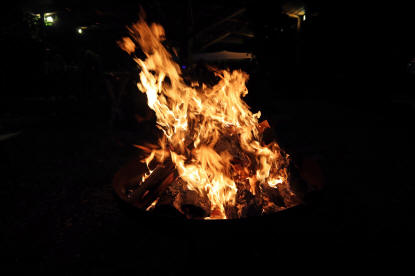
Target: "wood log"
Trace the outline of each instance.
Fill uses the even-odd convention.
[[[159,196],[162,192],[166,190],[171,183],[173,183],[175,179],[178,176],[177,171],[173,170],[167,176],[161,183],[161,184],[156,186],[156,188],[152,190],[148,190],[143,196],[143,198],[139,201],[139,205],[143,206],[142,207],[142,208],[146,208],[152,204]]]
[[[202,195],[195,191],[189,190],[187,189],[187,185],[185,181],[179,177],[177,177],[160,196],[157,206],[162,205],[168,205],[172,206],[189,219],[202,219],[210,215],[210,202],[206,196],[207,195]]]
[[[149,177],[143,182],[132,188],[128,191],[127,200],[128,201],[137,207],[146,209],[151,203],[155,201],[158,196],[173,182],[177,175],[174,164],[172,163],[171,159],[167,159],[164,163],[158,164]]]
[[[273,203],[277,206],[286,208],[285,202],[283,197],[280,193],[280,190],[275,188],[269,187],[263,187],[263,193],[266,194],[267,198]]]
[[[245,189],[240,189],[242,190],[238,190],[236,198],[236,205],[238,206],[237,215],[236,217],[231,217],[231,214],[234,215],[229,209],[227,213],[228,218],[248,217],[250,216],[259,215],[261,211],[262,200],[262,196],[256,196],[252,194],[249,190]]]
[[[205,196],[196,191],[190,190],[184,190],[181,194],[181,209],[182,211],[188,219],[202,219],[210,215],[210,209],[211,207],[209,199]]]

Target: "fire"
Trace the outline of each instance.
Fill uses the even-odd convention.
[[[164,133],[158,143],[158,147],[149,150],[149,155],[142,161],[147,164],[148,172],[142,176],[142,182],[152,174],[150,163],[161,163],[171,160],[184,184],[183,189],[193,191],[208,198],[210,205],[210,214],[206,219],[228,219],[229,208],[236,210],[237,217],[242,216],[242,210],[247,203],[243,199],[242,192],[247,191],[262,202],[263,212],[274,207],[267,194],[267,190],[280,189],[283,194],[290,193],[287,170],[289,156],[283,153],[276,142],[266,145],[262,142],[262,131],[269,126],[266,121],[262,125],[258,121],[262,113],[252,113],[249,107],[242,99],[248,92],[246,85],[249,75],[239,70],[224,70],[212,69],[219,80],[214,86],[196,82],[189,84],[185,82],[179,65],[173,61],[172,56],[162,44],[165,34],[163,27],[156,23],[149,25],[141,18],[137,23],[129,28],[131,38],[124,38],[119,44],[122,49],[134,56],[136,43],[147,57],[143,59],[133,57],[140,69],[138,87],[141,92],[146,94],[149,107],[155,112],[157,119],[157,127]]]

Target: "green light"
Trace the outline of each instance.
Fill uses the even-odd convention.
[[[55,24],[57,20],[57,16],[55,12],[52,12],[44,14],[44,22],[46,26],[51,26]]]

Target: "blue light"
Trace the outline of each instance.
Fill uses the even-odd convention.
[[[182,69],[186,69],[188,67],[184,65],[181,66]]]

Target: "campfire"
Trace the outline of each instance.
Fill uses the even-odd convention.
[[[288,169],[290,158],[279,146],[275,140],[267,144],[263,140],[264,133],[271,128],[267,120],[260,122],[261,112],[253,113],[242,98],[248,93],[246,85],[249,75],[239,70],[228,70],[210,69],[219,80],[216,84],[210,85],[194,80],[190,82],[184,79],[180,66],[173,60],[172,55],[164,46],[165,34],[163,27],[158,24],[148,24],[141,18],[137,23],[128,28],[130,35],[119,42],[119,46],[131,55],[140,68],[138,88],[141,92],[146,94],[148,106],[154,111],[157,119],[157,126],[162,134],[158,141],[135,146],[145,152],[146,156],[141,160],[144,169],[123,190],[123,197],[132,204],[148,211],[167,205],[171,206],[189,218],[212,219],[232,219],[275,212],[300,204],[301,200],[291,187]],[[135,55],[137,45],[146,57],[142,60]]]

